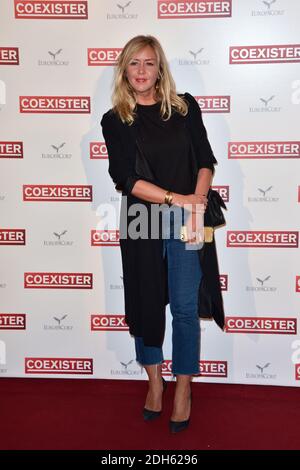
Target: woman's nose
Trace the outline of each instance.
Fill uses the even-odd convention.
[[[144,71],[144,65],[143,64],[139,64],[138,69],[138,73],[144,73],[145,69]]]

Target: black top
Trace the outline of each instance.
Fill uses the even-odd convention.
[[[185,126],[184,116],[174,110],[169,120],[164,121],[160,115],[160,109],[161,103],[160,101],[150,105],[136,104],[136,124],[139,143],[142,149],[143,154],[152,171],[157,185],[165,189],[182,194],[190,194],[194,192],[194,182],[190,152],[190,139]]]

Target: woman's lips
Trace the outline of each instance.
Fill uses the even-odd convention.
[[[144,83],[147,79],[137,79],[135,80],[139,83]]]

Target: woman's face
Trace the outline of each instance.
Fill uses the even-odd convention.
[[[158,69],[159,71],[158,63],[155,52],[150,46],[146,46],[132,57],[126,69],[126,74],[129,82],[138,97],[145,97],[149,98],[154,96],[155,86],[156,81],[158,76]]]

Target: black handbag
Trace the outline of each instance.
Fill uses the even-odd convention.
[[[220,226],[227,224],[223,213],[221,207],[227,210],[227,208],[223,200],[218,191],[214,190],[210,188],[207,195],[208,200],[206,209],[204,215],[204,234],[205,242],[212,242],[213,238],[214,230]]]

